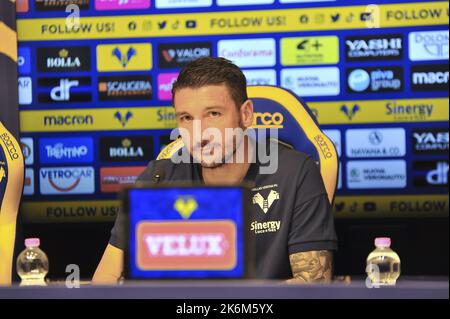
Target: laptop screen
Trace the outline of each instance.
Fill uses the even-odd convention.
[[[133,188],[128,190],[127,201],[129,228],[129,247],[127,259],[127,279],[189,278],[243,278],[246,274],[245,256],[246,244],[244,237],[245,221],[243,200],[245,189],[240,187],[218,187],[203,186],[199,187],[179,187]]]

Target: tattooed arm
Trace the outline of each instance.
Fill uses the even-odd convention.
[[[322,250],[320,251],[313,251],[294,253],[289,256],[293,277],[292,279],[288,280],[288,283],[327,283],[331,282],[332,276],[332,251]]]

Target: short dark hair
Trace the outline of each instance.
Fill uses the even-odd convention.
[[[177,79],[173,84],[172,90],[173,102],[174,100],[176,91],[185,88],[199,88],[208,85],[216,85],[223,84],[227,87],[232,98],[238,108],[248,99],[247,94],[247,86],[245,76],[238,66],[237,66],[225,58],[203,57],[188,63],[182,70]]]

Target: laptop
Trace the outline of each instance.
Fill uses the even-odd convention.
[[[128,247],[125,254],[125,278],[129,280],[154,279],[244,279],[253,278],[253,250],[249,231],[249,216],[248,212],[249,194],[247,187],[241,186],[169,185],[156,184],[150,185],[138,184],[122,191],[122,208],[127,220],[126,235]]]

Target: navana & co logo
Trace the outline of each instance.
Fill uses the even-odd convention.
[[[385,157],[402,157],[406,155],[406,134],[404,128],[375,128],[373,129],[350,129],[346,130],[346,153],[347,157],[354,158]]]

